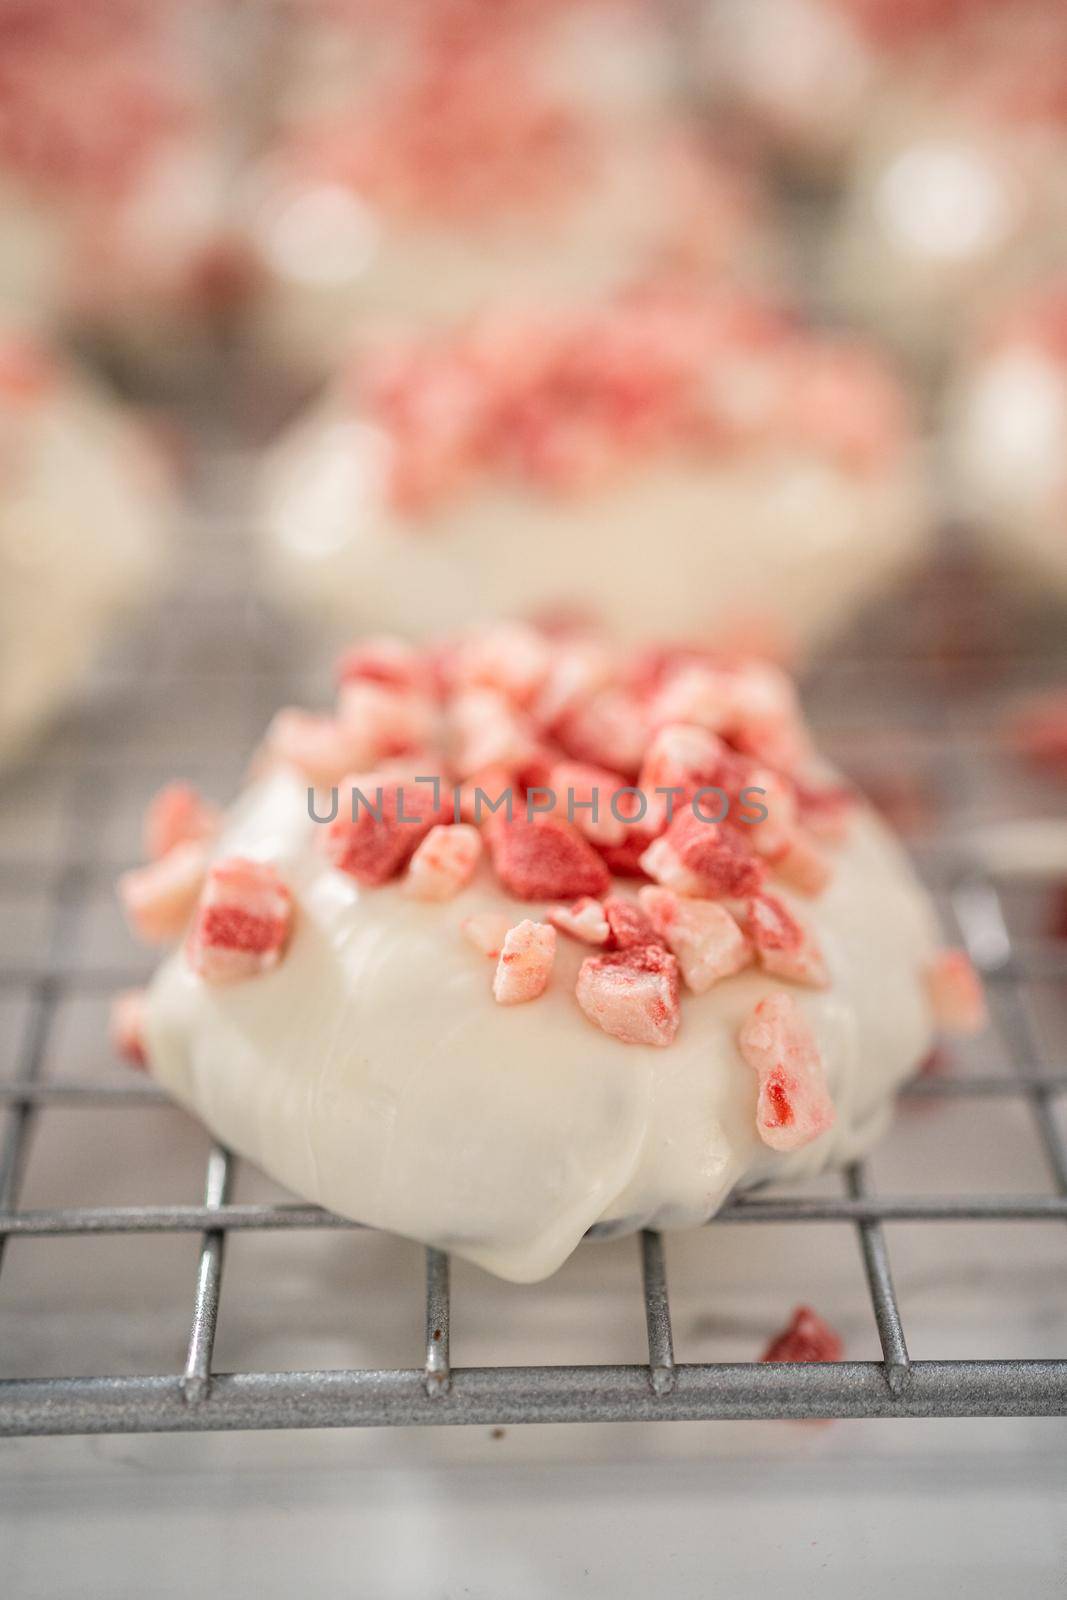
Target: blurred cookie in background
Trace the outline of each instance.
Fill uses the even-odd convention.
[[[499,613],[540,617],[581,614],[629,636],[702,636],[728,626],[781,655],[820,642],[865,598],[907,568],[924,547],[930,524],[923,471],[905,394],[889,367],[863,342],[816,331],[749,293],[666,282],[630,290],[592,306],[562,310],[500,309],[455,329],[381,343],[373,356],[342,368],[327,392],[266,456],[260,476],[260,518],[269,577],[277,598],[351,625],[414,632],[452,628]]]
[[[1067,591],[1067,277],[1067,272],[1023,294],[992,317],[971,346],[949,391],[945,453],[958,512],[978,535],[993,566],[1033,589]]]
[[[825,237],[824,293],[834,305],[874,326],[932,373],[957,346],[969,327],[1007,291],[1067,261],[1067,9],[1044,0],[1005,0],[961,7],[955,21],[878,100],[853,159],[838,221]]]
[[[241,137],[236,105],[224,105],[212,50],[221,11],[209,0],[120,0],[106,7],[78,5],[69,0],[3,0],[0,20],[0,296],[46,318],[140,373],[185,371],[251,292],[251,259],[231,215],[232,185]]]
[[[0,322],[0,758],[8,758],[59,705],[75,693],[116,615],[147,598],[161,577],[172,505],[167,477],[149,434],[132,418],[36,335],[15,324]]]
[[[673,41],[650,9],[590,1],[573,9],[441,0],[435,5],[389,11],[356,5],[347,16],[372,12],[363,52],[345,54],[346,32],[333,16],[329,37],[340,37],[332,70],[296,72],[280,98],[282,112],[273,146],[249,179],[245,217],[266,288],[258,319],[259,344],[298,373],[319,374],[336,364],[339,336],[384,324],[424,326],[454,322],[510,295],[548,306],[592,299],[655,268],[778,281],[788,250],[769,217],[761,188],[742,153],[678,111],[665,67],[642,76],[633,35],[653,38],[664,60]],[[304,44],[314,60],[322,53],[320,8],[312,8],[320,26]]]

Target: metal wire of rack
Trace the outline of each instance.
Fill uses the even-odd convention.
[[[0,1435],[447,1424],[827,1417],[854,1418],[1058,1415],[1067,1413],[1067,1359],[912,1359],[884,1233],[887,1222],[1067,1222],[1067,1143],[1057,1122],[1055,1100],[1067,1092],[1067,1071],[1042,1066],[1021,988],[1037,973],[1067,997],[1067,942],[1013,938],[998,881],[941,837],[922,853],[927,876],[943,894],[986,983],[995,1022],[1009,1054],[1002,1070],[975,1076],[923,1075],[904,1088],[909,1099],[1013,1101],[1030,1108],[1048,1167],[1047,1183],[1030,1193],[914,1195],[876,1193],[863,1162],[843,1173],[840,1194],[736,1195],[713,1222],[771,1228],[816,1223],[854,1231],[882,1359],[814,1364],[677,1362],[662,1238],[646,1230],[634,1245],[647,1334],[647,1361],[635,1364],[454,1367],[450,1353],[451,1294],[448,1256],[425,1251],[424,1363],[418,1368],[216,1372],[212,1355],[222,1299],[227,1238],[242,1232],[355,1229],[358,1225],[302,1203],[236,1203],[230,1198],[237,1162],[224,1148],[210,1149],[201,1203],[19,1207],[19,1193],[36,1121],[62,1106],[96,1119],[166,1102],[161,1092],[142,1080],[91,1082],[42,1075],[45,1046],[59,1000],[78,988],[105,993],[142,975],[100,963],[83,968],[69,958],[70,934],[90,887],[114,870],[93,844],[101,818],[92,793],[101,765],[139,759],[121,716],[106,708],[46,747],[28,773],[53,800],[62,791],[65,837],[42,863],[0,857],[0,896],[45,882],[52,924],[39,961],[9,960],[0,970],[0,991],[29,996],[30,1018],[8,1077],[0,1079],[0,1268],[7,1241],[102,1236],[190,1234],[201,1238],[183,1370],[154,1375],[5,1378],[0,1324]],[[237,736],[249,748],[269,705],[292,693],[292,664],[247,619],[239,541],[225,518],[205,521],[187,552],[188,572],[210,570],[221,539],[236,539],[228,572],[208,591],[192,585],[167,607],[166,650],[157,627],[143,651],[103,678],[126,716],[132,700],[147,720],[164,714],[166,684],[179,681],[212,697],[223,680],[235,693]],[[944,737],[954,718],[951,680],[966,662],[940,660],[913,639],[902,648],[895,624],[888,631],[897,653],[882,656],[876,715],[889,718],[884,678],[909,681],[927,706],[915,745],[955,791],[973,784],[993,738],[977,729],[968,753]],[[1067,656],[1058,642],[1049,654],[999,657],[995,670],[1004,681],[1067,682]],[[851,703],[848,660],[824,667],[812,698]],[[205,661],[202,638],[240,635],[241,663]],[[836,744],[847,757],[847,733]]]

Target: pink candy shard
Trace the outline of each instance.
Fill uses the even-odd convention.
[[[335,678],[339,686],[361,681],[371,682],[398,689],[423,689],[429,687],[429,673],[424,656],[410,643],[395,636],[383,635],[362,640],[344,652],[335,663]]]
[[[657,932],[677,958],[687,987],[695,994],[705,993],[716,983],[741,971],[752,962],[752,946],[733,916],[719,902],[680,897],[662,887],[645,887],[639,891],[639,900]]]
[[[484,956],[496,959],[501,953],[506,935],[511,925],[509,917],[505,913],[486,912],[476,914],[466,918],[461,924],[461,931],[466,939]]]
[[[697,815],[687,806],[677,814],[665,833],[642,856],[641,863],[647,873],[665,887],[706,898],[743,897],[759,891],[766,869],[734,831]]]
[[[439,824],[430,829],[411,857],[404,885],[405,892],[417,899],[437,901],[452,898],[470,881],[482,851],[481,835],[475,827],[463,823],[448,826]]]
[[[622,844],[627,835],[635,797],[621,793],[628,783],[625,777],[608,769],[584,763],[567,761],[554,764],[549,775],[548,786],[556,796],[556,814],[570,820],[586,838],[597,844],[610,846]]]
[[[338,696],[337,716],[355,751],[343,771],[350,771],[355,765],[369,765],[425,746],[435,732],[436,710],[428,697],[418,692],[381,684],[367,679],[354,679],[342,684]]]
[[[642,907],[617,895],[610,895],[603,901],[603,912],[608,925],[609,933],[607,943],[609,949],[620,950],[647,945],[663,944],[659,933]]]
[[[308,712],[297,708],[285,708],[275,715],[266,734],[266,749],[270,756],[295,768],[317,786],[331,786],[369,759],[367,743],[360,728],[332,716]]]
[[[576,990],[577,1001],[588,1018],[605,1032],[623,1042],[661,1047],[671,1044],[680,1025],[680,974],[676,958],[656,944],[585,959],[580,970]]]
[[[577,761],[603,767],[631,776],[639,772],[648,738],[649,728],[645,709],[638,697],[627,690],[615,687],[605,687],[576,704],[560,718],[555,731],[556,737],[569,757]]]
[[[444,808],[431,783],[398,782],[378,773],[348,776],[340,786],[337,818],[316,828],[315,845],[334,867],[370,887],[384,884],[400,872],[428,832],[444,814]]]
[[[660,728],[647,748],[639,775],[638,786],[646,797],[648,808],[647,819],[661,824],[688,802],[696,791],[717,784],[725,752],[723,741],[706,729],[692,725],[671,723]],[[657,788],[678,791],[672,795],[657,794]]]
[[[738,1045],[743,1058],[757,1073],[759,1087],[756,1114],[758,1135],[770,1148],[784,1152],[802,1148],[835,1124],[835,1110],[829,1094],[824,1063],[810,1027],[792,997],[783,991],[775,991],[759,1002],[739,1030]]]
[[[458,694],[450,705],[448,718],[450,753],[453,767],[460,778],[465,779],[488,768],[500,767],[511,773],[528,762],[538,749],[534,727],[523,712],[517,710],[499,691],[476,687]]]
[[[795,1308],[789,1323],[769,1342],[760,1359],[766,1363],[838,1362],[843,1358],[845,1344],[837,1331],[809,1307],[801,1305]]]
[[[798,829],[794,833],[783,852],[775,857],[771,863],[774,874],[799,893],[814,897],[823,893],[833,876],[833,870],[826,858],[805,833]]]
[[[111,1004],[109,1028],[110,1042],[115,1053],[131,1065],[144,1069],[147,1059],[145,1045],[145,1023],[146,995],[144,989],[128,989],[115,996]]]
[[[517,704],[527,705],[542,687],[551,663],[551,647],[539,631],[523,623],[505,622],[484,628],[467,636],[455,646],[446,662],[446,671],[452,688],[487,688],[496,690]]]
[[[555,928],[528,919],[507,930],[493,982],[493,994],[498,1003],[506,1005],[522,1003],[536,998],[544,992],[550,977],[555,955],[557,934]]]
[[[771,975],[812,987],[827,987],[829,975],[821,948],[813,932],[802,926],[778,897],[763,893],[749,900],[745,909],[744,927],[755,948],[759,964]]]
[[[118,894],[128,922],[135,934],[149,944],[164,943],[181,935],[195,906],[207,868],[207,854],[203,843],[189,842],[174,846],[165,856],[142,867],[123,873],[118,880]]]
[[[183,843],[208,841],[217,833],[221,817],[219,810],[207,802],[194,787],[186,783],[174,782],[159,790],[150,802],[145,814],[143,832],[145,856],[151,861],[161,859],[175,846]]]
[[[987,1025],[988,1019],[982,984],[969,958],[961,949],[946,949],[937,955],[926,970],[927,984],[936,1024],[947,1033],[968,1036],[975,1035]]]
[[[278,966],[292,932],[293,896],[273,866],[239,857],[229,857],[211,864],[186,946],[190,967],[207,982],[219,984],[246,980]]]
[[[548,900],[585,896],[600,898],[610,889],[610,874],[600,857],[576,829],[553,815],[531,820],[516,816],[512,822],[501,819],[495,820],[486,835],[493,866],[502,886],[520,900]]]
[[[570,906],[555,905],[547,911],[547,920],[559,930],[582,942],[592,945],[604,945],[609,938],[609,927],[602,904],[599,900],[586,896],[577,900]]]

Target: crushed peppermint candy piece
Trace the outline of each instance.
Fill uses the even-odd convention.
[[[485,912],[467,917],[460,925],[461,931],[466,939],[484,956],[495,959],[500,955],[506,935],[512,924],[507,913]]]
[[[112,1001],[110,1011],[109,1034],[111,1045],[116,1054],[129,1064],[138,1068],[144,1068],[146,1064],[145,1031],[146,993],[144,989],[128,989],[117,994]]]
[[[626,1043],[664,1047],[673,1041],[680,1023],[680,978],[677,958],[656,944],[585,959],[580,970],[576,990],[578,1004],[589,1019],[606,1033]]]
[[[784,1152],[800,1149],[833,1126],[836,1116],[826,1080],[825,1066],[812,1031],[792,996],[777,990],[758,1003],[739,1030],[738,1045],[743,1058],[758,1074],[756,1121],[759,1137],[771,1148]]]
[[[459,777],[464,780],[488,768],[500,767],[511,773],[528,763],[537,754],[537,739],[533,723],[496,689],[473,688],[462,691],[450,703],[448,715],[449,740],[452,763]]]
[[[293,901],[289,890],[273,865],[233,856],[211,864],[185,948],[191,969],[208,983],[221,984],[246,980],[277,967],[286,949],[292,929]]]
[[[592,945],[604,945],[609,938],[609,926],[604,906],[599,900],[586,896],[576,900],[570,907],[559,905],[550,907],[547,913],[547,920],[559,930],[584,943]]]
[[[165,856],[144,866],[123,873],[118,880],[118,894],[127,919],[133,931],[148,944],[163,943],[180,937],[195,907],[207,869],[207,854],[203,843],[190,842],[174,846]]]
[[[639,697],[628,690],[608,685],[572,706],[559,720],[554,731],[558,742],[573,760],[620,772],[631,778],[639,772],[649,736],[649,726],[645,708]]]
[[[696,815],[688,805],[676,815],[666,832],[642,857],[642,864],[648,874],[658,882],[681,893],[691,893],[707,898],[740,898],[758,892],[766,870],[735,831]]]
[[[949,1033],[964,1036],[972,1036],[982,1031],[988,1020],[983,988],[979,977],[966,953],[958,949],[947,949],[938,953],[927,969],[926,978],[932,1007],[938,1027]]]
[[[783,852],[776,856],[771,864],[774,874],[799,893],[813,897],[823,894],[833,877],[833,867],[826,857],[803,831],[798,829],[793,834]]]
[[[750,899],[745,906],[744,927],[755,948],[759,964],[773,976],[813,987],[826,987],[829,982],[829,974],[821,948],[813,932],[802,926],[778,897],[762,893]]]
[[[682,897],[665,888],[649,886],[639,890],[640,903],[657,932],[677,958],[687,987],[696,994],[706,993],[716,982],[734,975],[750,964],[753,958],[751,944],[730,912],[719,902]]]
[[[451,825],[434,824],[411,856],[404,884],[405,892],[415,898],[425,900],[444,900],[453,897],[470,881],[482,851],[481,835],[475,827],[462,823]]]
[[[298,770],[316,786],[330,786],[374,758],[370,744],[361,726],[330,715],[314,713],[295,708],[284,708],[276,714],[268,729],[265,742],[268,755]]]
[[[443,661],[444,672],[453,690],[486,688],[497,691],[518,705],[529,705],[545,682],[551,660],[549,643],[538,630],[523,623],[507,622],[490,626],[466,636],[450,651],[446,651]]]
[[[603,913],[609,929],[607,945],[610,950],[623,950],[638,946],[662,944],[662,939],[652,921],[641,906],[616,895],[610,895],[603,901]]]
[[[316,846],[334,867],[368,886],[383,885],[400,872],[432,827],[443,818],[444,808],[433,784],[402,783],[374,774],[349,776],[341,786],[336,817],[316,830]]]
[[[638,786],[646,797],[649,821],[666,822],[701,789],[713,786],[719,782],[726,750],[722,741],[707,729],[689,724],[669,723],[657,729],[645,753],[638,780]],[[671,790],[672,794],[657,793],[657,790]]]
[[[840,1361],[844,1353],[844,1343],[837,1331],[809,1307],[802,1305],[796,1307],[788,1324],[769,1342],[760,1359],[763,1363],[819,1363]]]
[[[176,845],[192,842],[201,843],[211,840],[218,831],[221,819],[219,810],[206,801],[194,787],[186,783],[174,782],[159,790],[150,802],[144,818],[143,831],[145,855],[151,861],[161,859]]]
[[[408,642],[395,636],[385,635],[365,639],[342,653],[335,666],[335,679],[339,687],[361,681],[376,683],[390,688],[424,690],[429,688],[430,676],[423,654]]]
[[[554,764],[549,773],[548,786],[556,797],[556,809],[594,844],[612,846],[621,845],[627,836],[637,797],[626,792],[626,779],[621,774],[586,763],[565,761]]]
[[[557,935],[553,927],[529,919],[507,930],[493,982],[493,994],[498,1003],[506,1005],[523,1003],[538,997],[544,992],[550,978],[555,955]]]
[[[349,731],[349,738],[358,735],[362,742],[345,770],[352,770],[355,765],[371,765],[387,757],[402,755],[425,746],[434,734],[435,712],[431,699],[419,692],[385,685],[366,679],[354,679],[344,683],[339,690],[337,712],[339,722]]]
[[[611,880],[607,867],[593,848],[574,827],[552,814],[529,819],[517,817],[510,821],[495,817],[486,832],[492,865],[503,887],[517,898],[523,900],[553,900],[587,895],[600,899],[610,890]]]

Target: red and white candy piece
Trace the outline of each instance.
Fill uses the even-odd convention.
[[[763,893],[750,899],[745,908],[744,927],[755,948],[758,962],[771,975],[811,987],[825,988],[829,982],[829,974],[821,948],[814,933],[802,925],[778,897]]]
[[[115,1053],[132,1066],[144,1069],[147,1059],[145,1045],[145,1027],[146,995],[144,989],[129,989],[119,993],[113,998],[110,1009],[109,1030],[110,1042]]]
[[[405,892],[416,899],[431,901],[442,901],[453,897],[470,881],[482,851],[481,835],[475,827],[463,823],[452,825],[434,825],[411,856],[403,886]]]
[[[196,788],[186,783],[176,782],[167,785],[156,793],[147,807],[143,824],[144,855],[151,861],[160,859],[177,845],[192,842],[205,842],[216,836],[221,820],[221,812],[204,799]]]
[[[433,784],[398,782],[378,773],[350,776],[340,786],[337,817],[316,829],[316,847],[334,867],[370,887],[384,884],[400,872],[429,831],[444,813]]]
[[[591,945],[604,945],[609,938],[609,926],[603,905],[599,900],[586,896],[577,900],[570,906],[557,905],[549,908],[546,914],[548,921],[559,930],[584,943]]]
[[[610,846],[622,844],[630,826],[628,816],[637,797],[620,793],[626,788],[626,777],[602,767],[571,761],[557,762],[550,770],[548,784],[556,798],[556,811],[573,823],[583,835],[595,844]]]
[[[507,930],[493,981],[493,994],[498,1003],[508,1005],[523,1003],[539,997],[548,985],[555,956],[557,935],[553,927],[529,919]]]
[[[988,1019],[982,984],[968,956],[960,949],[947,949],[938,953],[926,970],[928,990],[937,1026],[948,1033],[964,1036],[976,1035],[987,1025]]]
[[[756,1123],[759,1136],[769,1147],[783,1153],[802,1148],[834,1125],[835,1111],[827,1084],[825,1066],[810,1027],[792,996],[777,990],[758,1003],[739,1031],[738,1044],[742,1057],[758,1076]]]
[[[452,765],[460,778],[465,779],[488,768],[502,768],[510,773],[525,765],[537,752],[535,729],[523,712],[517,711],[498,690],[477,687],[460,693],[450,704],[448,714],[449,741]]]
[[[649,725],[645,707],[637,695],[618,687],[608,686],[577,702],[560,718],[555,730],[555,737],[569,756],[577,761],[603,767],[631,776],[639,772],[649,735]]]
[[[664,1047],[673,1041],[680,1023],[680,979],[678,963],[674,956],[656,944],[585,959],[580,970],[576,990],[578,1004],[589,1019],[606,1033],[627,1043]]]
[[[495,959],[500,955],[506,935],[511,925],[510,919],[505,913],[485,912],[466,917],[460,926],[464,937],[484,956]]]
[[[610,950],[621,950],[648,945],[660,945],[664,942],[649,916],[641,906],[618,895],[610,895],[603,901],[603,912],[609,929],[607,945]]]
[[[337,713],[339,721],[347,731],[357,752],[344,770],[349,771],[358,765],[368,765],[425,746],[434,736],[436,712],[432,703],[427,696],[417,691],[381,684],[365,678],[356,678],[343,683],[339,691]]]
[[[553,900],[586,896],[600,898],[610,889],[611,879],[607,868],[598,854],[574,827],[554,816],[549,815],[529,820],[518,816],[510,822],[498,818],[487,830],[487,841],[494,869],[504,889],[520,900]]]
[[[705,993],[716,983],[743,970],[753,959],[752,946],[733,916],[719,902],[681,897],[666,889],[650,886],[639,890],[639,899],[653,926],[677,958],[687,987],[695,994]]]
[[[191,969],[210,984],[222,984],[246,980],[277,967],[286,949],[292,931],[293,901],[289,890],[273,865],[231,856],[211,864],[185,948]]]
[[[760,1359],[765,1363],[816,1363],[841,1361],[844,1351],[844,1343],[837,1331],[808,1306],[796,1307],[788,1324],[769,1342]]]
[[[149,944],[163,943],[180,937],[196,904],[207,869],[207,853],[203,843],[189,842],[174,846],[165,856],[142,867],[123,873],[118,880],[118,895],[128,922],[136,935]]]
[[[687,803],[698,790],[718,783],[726,748],[716,735],[699,726],[670,723],[658,729],[646,751],[637,783],[647,800],[646,823],[661,825]],[[657,793],[657,789],[678,791],[672,795]]]
[[[798,892],[807,896],[815,897],[823,893],[833,876],[832,866],[804,831],[798,828],[793,833],[785,849],[772,860],[773,873]]]
[[[335,664],[335,678],[339,687],[362,681],[380,684],[397,689],[427,689],[431,680],[424,655],[407,641],[391,634],[366,638],[343,652]]]
[[[284,708],[276,714],[267,731],[265,743],[268,756],[295,768],[315,786],[329,786],[339,782],[344,776],[376,758],[368,749],[368,742],[359,726],[329,715],[309,712],[298,708]]]
[[[641,865],[650,877],[674,892],[708,898],[741,898],[757,892],[763,883],[765,868],[735,832],[695,814],[689,805],[677,814],[665,833],[651,845],[641,858]]]

